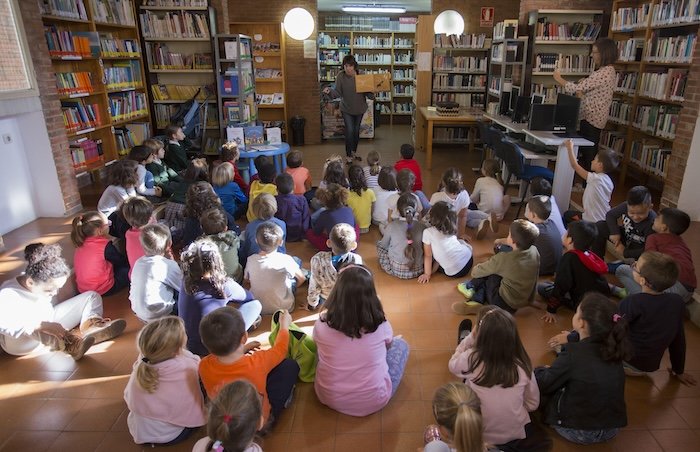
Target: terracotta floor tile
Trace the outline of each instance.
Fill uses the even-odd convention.
[[[18,430],[3,444],[0,450],[4,452],[27,451],[43,451],[48,450],[51,445],[61,433],[60,431],[52,431],[48,430],[38,431],[30,431]]]
[[[128,428],[127,419],[129,413],[129,409],[124,409],[117,418],[114,423],[110,428],[110,431],[115,432],[128,432]]]
[[[341,452],[374,451],[380,450],[381,436],[380,432],[370,433],[367,432],[363,433],[338,433],[335,437],[335,452]]]
[[[65,428],[66,431],[106,431],[110,430],[126,407],[126,405],[123,399],[88,399],[80,411]]]
[[[422,401],[396,400],[392,399],[387,406],[383,409],[381,414],[382,422],[382,432],[407,432],[416,431],[424,428],[422,412],[424,408]]]
[[[257,441],[256,442],[265,450],[272,450],[283,451],[288,450],[289,444],[289,432],[273,432],[265,438]]]
[[[404,374],[397,391],[393,397],[399,400],[421,400],[421,393],[420,374]]]
[[[681,399],[673,400],[657,399],[652,402],[645,400],[635,400],[627,401],[628,424],[628,428],[632,429],[636,428],[653,429],[685,429],[689,428],[689,423],[678,413],[680,412],[676,406],[676,402],[686,400],[695,402],[695,405],[682,405],[683,408],[693,406],[696,412],[698,399]],[[693,413],[691,412],[691,418]],[[700,419],[700,416],[696,418]]]
[[[381,432],[381,412],[377,412],[365,417],[356,417],[343,414],[339,414],[337,424],[337,433],[377,433]]]
[[[23,427],[29,430],[63,430],[78,414],[87,401],[83,399],[49,399],[33,415]]]
[[[415,342],[410,344],[413,350],[443,350],[455,347],[455,339],[452,333],[445,330],[415,330],[413,333],[413,339]]]
[[[300,404],[295,408],[295,414],[291,432],[330,432],[335,431],[339,413],[320,403],[316,398],[305,400],[306,403]]]
[[[335,449],[335,436],[323,433],[310,432],[294,433],[289,433],[288,441],[284,450],[295,450],[313,452],[327,452]],[[323,430],[318,431],[322,432]]]
[[[90,452],[95,450],[103,440],[105,433],[103,432],[62,432],[56,439],[48,450],[50,452],[63,452],[69,450],[73,452]]]
[[[675,409],[690,427],[694,429],[700,428],[700,397],[694,397],[692,398],[678,398],[673,400],[672,404]]]
[[[651,433],[662,448],[667,451],[690,452],[697,451],[700,446],[700,438],[694,430],[652,430]]]
[[[129,452],[131,451],[136,452],[144,450],[143,446],[135,444],[131,435],[127,432],[106,432],[101,442],[94,451],[99,452]]]
[[[382,432],[381,443],[382,441],[382,452],[413,452],[423,445],[423,433],[421,429],[421,433],[415,432],[402,433],[396,432]]]
[[[637,452],[659,452],[664,451],[656,441],[651,433],[645,430],[641,431],[622,429],[612,443],[615,451],[626,452],[632,451]]]

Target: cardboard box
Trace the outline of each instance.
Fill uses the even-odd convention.
[[[391,91],[390,83],[391,79],[391,74],[387,72],[374,74],[360,74],[355,76],[356,88],[356,92],[374,92]]]

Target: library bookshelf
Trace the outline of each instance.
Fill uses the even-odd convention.
[[[528,37],[518,37],[517,30],[517,19],[500,22],[494,26],[491,47],[488,74],[487,95],[485,109],[489,114],[497,114],[502,93],[510,91],[514,85],[520,88],[520,93],[524,93],[525,75],[527,63],[527,51]]]
[[[252,53],[255,69],[254,79],[255,85],[258,122],[266,129],[272,127],[279,127],[282,131],[283,141],[289,141],[289,123],[287,103],[286,76],[286,48],[283,30],[281,23],[269,23],[265,22],[247,23],[231,22],[229,28],[231,33],[246,35],[252,37]]]
[[[618,42],[620,53],[616,67],[618,74],[615,96],[607,125],[601,136],[600,145],[616,150],[622,157],[621,172],[621,184],[628,177],[632,177],[657,191],[662,191],[673,150],[676,130],[685,97],[691,62],[695,55],[698,29],[700,22],[700,2],[686,2],[652,0],[644,3],[628,1],[614,1],[610,30],[611,37]]]
[[[150,136],[150,116],[146,94],[144,67],[133,0],[69,0],[62,2],[40,2],[46,42],[56,80],[61,107],[76,175],[101,169],[129,152],[130,148]]]
[[[586,77],[593,71],[593,63],[590,54],[592,44],[598,37],[603,25],[603,10],[567,10],[543,9],[531,11],[528,16],[529,58],[526,74],[526,85],[532,94],[543,95],[546,103],[553,103],[561,89],[554,81],[552,75],[555,69],[559,68],[563,76],[570,80]]]
[[[171,122],[170,118],[174,116],[187,101],[194,98],[201,104],[200,116],[203,128],[202,135],[203,139],[211,135],[218,136],[219,125],[218,111],[215,107],[216,95],[212,49],[211,11],[206,0],[145,0],[139,9],[139,23],[147,64],[146,68],[150,89],[150,96],[154,118],[155,129],[161,132]]]

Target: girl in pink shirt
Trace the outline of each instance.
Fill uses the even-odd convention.
[[[125,201],[121,207],[121,211],[124,218],[131,227],[125,234],[126,251],[130,267],[128,277],[131,278],[131,269],[139,258],[144,256],[145,252],[140,242],[141,228],[151,222],[154,208],[152,203],[145,198],[140,196],[136,196]]]
[[[348,415],[357,416],[366,416],[383,408],[397,390],[408,358],[409,346],[400,336],[394,337],[391,326],[386,319],[381,303],[377,295],[371,272],[364,266],[352,264],[340,269],[337,281],[326,302],[327,311],[321,314],[315,324],[313,334],[318,350],[318,362],[314,387],[320,401],[331,408]]]
[[[75,247],[74,258],[74,266],[77,288],[80,293],[91,291],[97,292],[101,295],[111,295],[118,292],[129,284],[128,274],[129,266],[125,256],[120,253],[110,240],[109,233],[109,221],[104,214],[98,211],[90,211],[74,217],[72,224],[71,239]]]
[[[527,445],[551,445],[551,440],[531,423],[529,412],[536,410],[539,404],[540,395],[530,359],[522,344],[514,318],[506,311],[495,306],[488,305],[481,308],[477,315],[475,328],[461,342],[449,362],[449,370],[464,381],[480,398],[483,421],[483,436],[485,442],[496,445],[499,449],[503,446],[508,450],[522,450]],[[532,448],[526,450],[550,450]]]

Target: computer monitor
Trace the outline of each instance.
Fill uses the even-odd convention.
[[[509,114],[512,115],[516,109],[517,104],[517,100],[520,95],[520,88],[517,86],[512,86],[512,90],[510,94],[510,99]]]
[[[507,91],[502,91],[500,96],[498,113],[501,115],[508,115],[510,110],[510,99],[511,93]]]
[[[554,131],[564,131],[569,134],[571,133],[575,133],[578,126],[578,122],[581,100],[576,96],[560,93],[557,97],[557,101],[554,119]]]
[[[540,104],[544,103],[544,96],[540,94],[532,94],[531,104]]]
[[[512,115],[512,121],[516,123],[527,122],[530,109],[530,98],[526,96],[519,96],[516,98],[515,105]]]
[[[550,104],[533,104],[531,107],[531,112],[528,127],[529,130],[549,131],[553,130],[554,122],[554,116],[556,108],[556,105]]]

